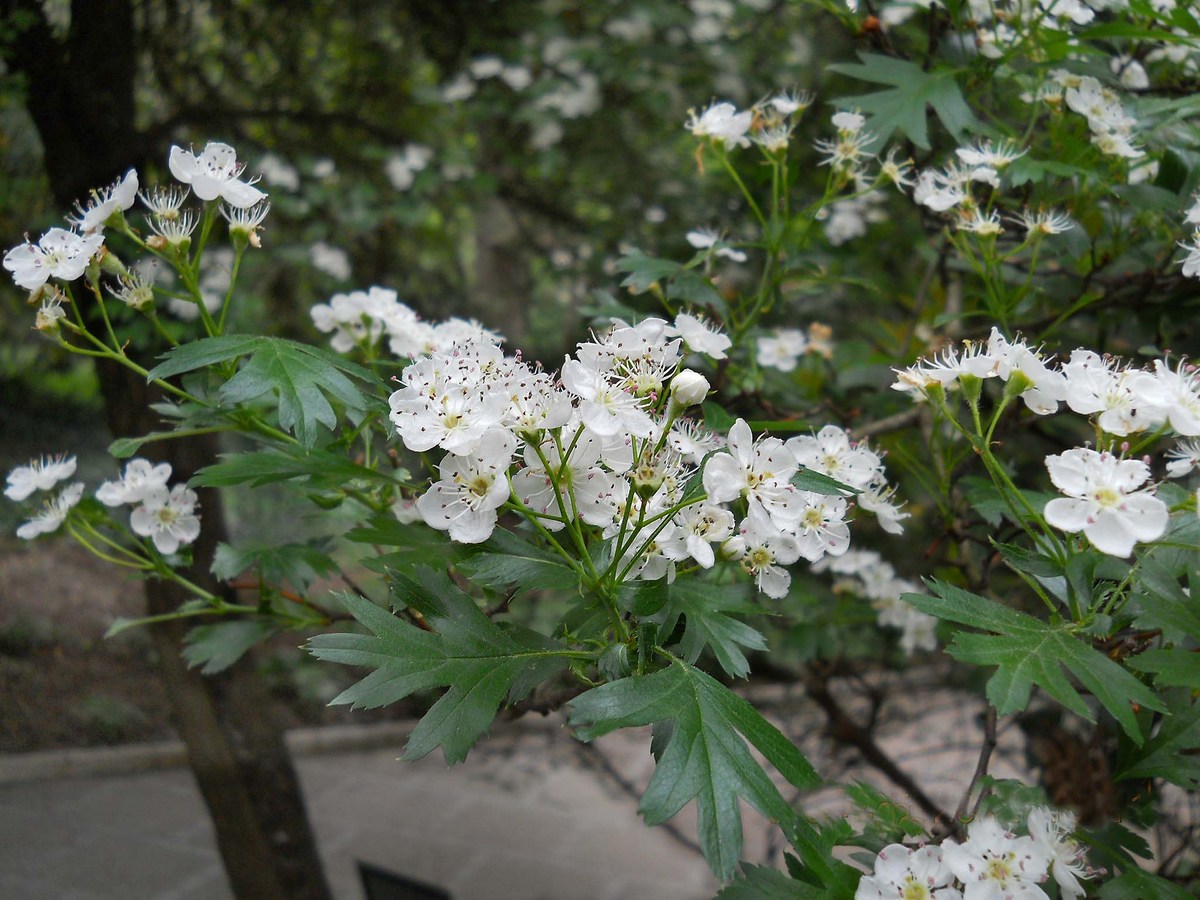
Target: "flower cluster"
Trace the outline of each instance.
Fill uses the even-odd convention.
[[[135,535],[150,539],[159,553],[169,556],[197,539],[200,531],[199,519],[196,513],[197,495],[183,484],[168,486],[172,466],[166,463],[155,465],[144,459],[130,460],[119,480],[102,483],[95,493],[96,499],[106,507],[131,506],[130,527]],[[5,494],[11,501],[24,501],[36,491],[51,492],[58,483],[71,477],[76,471],[76,458],[59,456],[34,460],[9,472]],[[18,538],[29,539],[57,531],[82,499],[85,484],[73,482],[52,495],[32,518],[17,529]]]
[[[772,368],[782,372],[790,372],[794,370],[803,356],[808,353],[817,354],[827,359],[832,356],[832,328],[819,322],[813,322],[807,331],[794,328],[777,328],[757,337],[755,344],[757,364],[765,368]]]
[[[390,396],[390,417],[400,439],[411,452],[445,451],[432,485],[413,502],[400,502],[399,515],[414,515],[461,543],[479,543],[491,536],[502,508],[521,514],[546,535],[590,525],[609,543],[612,567],[621,580],[673,578],[679,565],[710,569],[720,557],[738,561],[769,597],[782,597],[791,582],[785,566],[847,551],[849,500],[798,489],[790,482],[803,465],[831,476],[872,498],[865,502],[889,528],[901,518],[890,505],[880,457],[835,427],[785,443],[771,436],[755,439],[745,421],[737,420],[726,436],[715,434],[682,414],[705,399],[710,387],[704,375],[684,367],[684,350],[721,360],[730,342],[711,323],[682,312],[671,323],[655,317],[632,324],[617,320],[606,332],[584,342],[564,361],[558,379],[504,352],[497,337],[481,331],[443,343],[416,357],[400,376],[401,387]]]
[[[1064,402],[1072,412],[1090,417],[1102,434],[1120,438],[1141,433],[1173,433],[1186,437],[1200,437],[1200,370],[1184,361],[1155,360],[1150,368],[1138,368],[1080,347],[1058,365],[1021,341],[1010,342],[994,327],[987,342],[965,342],[962,348],[949,347],[933,358],[899,371],[895,389],[923,396],[996,377],[1022,398],[1029,410],[1038,415],[1053,415]],[[1168,526],[1168,507],[1148,489],[1141,489],[1151,476],[1148,464],[1083,447],[1045,458],[1051,480],[1067,497],[1050,501],[1044,510],[1048,524],[1070,533],[1082,532],[1102,552],[1121,557],[1129,556],[1135,544],[1159,539]],[[1193,443],[1183,443],[1169,454],[1168,475],[1181,478],[1192,470],[1190,460],[1198,455]]]
[[[35,493],[50,493],[39,511],[17,529],[17,537],[26,540],[57,531],[65,521],[70,510],[77,505],[82,497],[84,486],[82,482],[74,482],[58,490],[54,490],[59,483],[65,481],[75,474],[77,464],[74,456],[68,457],[60,455],[32,460],[27,466],[17,467],[8,474],[4,493],[10,500],[22,502]]]
[[[734,104],[727,102],[715,102],[701,112],[691,111],[685,126],[696,137],[708,139],[715,145],[726,150],[738,147],[747,147],[754,143],[770,154],[786,149],[797,118],[811,105],[812,97],[802,92],[785,92],[766,99],[747,110],[739,110]]]
[[[1086,893],[1080,882],[1093,874],[1083,863],[1083,851],[1071,836],[1075,827],[1074,814],[1038,806],[1029,813],[1025,824],[1029,834],[1018,836],[987,814],[970,823],[965,843],[947,839],[940,845],[926,845],[914,850],[898,843],[887,846],[877,855],[872,873],[860,879],[854,900],[990,900],[1003,897],[1012,900],[1050,900],[1042,886],[1052,877],[1063,900],[1075,900]]]
[[[813,566],[813,572],[826,572],[839,576],[834,585],[834,590],[856,594],[868,600],[878,612],[878,625],[901,630],[900,647],[906,654],[911,655],[920,650],[931,651],[937,648],[936,629],[938,619],[921,612],[902,599],[903,593],[920,593],[920,588],[914,583],[899,577],[892,565],[873,550],[852,550],[839,557],[827,557]]]
[[[182,484],[167,487],[172,467],[166,463],[155,465],[144,459],[135,458],[126,465],[121,479],[102,483],[96,493],[97,500],[109,507],[128,505],[133,507],[130,517],[130,527],[136,535],[151,539],[158,552],[168,555],[178,552],[179,548],[195,541],[200,531],[199,519],[195,511],[198,501],[196,493]]]

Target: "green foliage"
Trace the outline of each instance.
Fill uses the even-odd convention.
[[[929,615],[988,631],[990,635],[957,632],[947,652],[962,661],[999,667],[987,683],[987,698],[1001,715],[1021,711],[1027,706],[1033,684],[1076,714],[1093,721],[1093,713],[1059,667],[1065,667],[1091,692],[1137,744],[1143,739],[1130,703],[1135,702],[1153,710],[1165,709],[1152,692],[1123,668],[1075,637],[1068,623],[1051,624],[943,582],[929,580],[928,584],[934,595],[904,593],[903,599]]]
[[[280,630],[278,625],[269,619],[253,619],[222,622],[194,627],[188,633],[182,655],[190,667],[199,667],[202,674],[211,675],[222,671],[232,665],[254,646]]]
[[[648,621],[659,623],[658,640],[664,643],[674,633],[681,617],[685,625],[679,647],[680,652],[687,661],[694,664],[707,647],[724,671],[734,678],[744,678],[749,674],[750,666],[742,648],[761,652],[766,649],[766,641],[760,632],[736,618],[730,613],[752,614],[763,612],[748,601],[744,585],[714,584],[691,578],[668,585],[664,581],[656,582],[662,601],[657,607],[643,606],[642,615],[650,616]]]
[[[190,484],[197,487],[230,487],[241,485],[257,487],[269,484],[294,480],[316,490],[329,490],[357,480],[370,482],[391,481],[389,475],[376,469],[356,464],[343,455],[324,449],[288,445],[276,448],[222,455],[222,461],[202,468],[191,480]]]
[[[837,64],[829,66],[830,70],[864,81],[892,86],[889,90],[863,95],[838,98],[838,105],[845,109],[858,109],[868,115],[867,129],[874,133],[879,141],[887,140],[897,128],[917,146],[927,150],[931,148],[926,121],[926,106],[930,107],[953,137],[963,139],[965,132],[979,130],[979,123],[964,99],[956,81],[956,71],[948,68],[933,68],[927,71],[916,63],[878,54],[865,52],[859,54],[861,62],[857,64]]]
[[[178,347],[164,355],[164,361],[150,371],[148,377],[162,379],[228,362],[249,354],[248,362],[221,386],[218,396],[223,403],[234,406],[253,403],[268,395],[278,394],[278,419],[281,427],[294,433],[304,447],[311,448],[316,444],[320,427],[332,431],[337,425],[337,416],[326,395],[333,397],[349,410],[364,410],[368,401],[351,378],[373,385],[377,380],[368,370],[326,350],[284,339],[252,335],[228,335],[208,338]]]
[[[1200,747],[1200,703],[1187,690],[1174,690],[1167,694],[1166,714],[1162,719],[1156,732],[1141,746],[1123,753],[1116,774],[1116,779],[1162,778],[1190,790],[1200,789],[1200,756],[1196,752]]]
[[[529,688],[564,668],[570,653],[564,645],[518,626],[494,623],[443,573],[420,567],[410,577],[397,575],[392,589],[400,608],[412,609],[431,630],[426,630],[354,594],[339,595],[348,610],[371,634],[320,634],[310,639],[306,647],[318,659],[372,669],[372,673],[338,695],[332,702],[371,709],[393,703],[419,691],[442,687],[449,688],[421,719],[405,747],[405,759],[419,759],[440,746],[448,763],[460,762],[488,728],[504,700],[517,701]]]
[[[252,545],[235,548],[226,544],[220,544],[215,553],[210,569],[219,580],[228,581],[252,569],[259,579],[273,585],[287,584],[304,591],[318,578],[328,575],[336,565],[323,547],[305,543],[275,545]]]
[[[863,836],[871,842],[869,846],[877,850],[889,844],[926,836],[927,832],[924,826],[910,814],[908,809],[874,787],[862,781],[858,781],[844,788],[847,797],[853,805],[868,816]]]
[[[820,779],[805,758],[781,733],[746,702],[714,679],[679,659],[664,669],[649,675],[632,676],[595,688],[570,702],[570,721],[582,740],[592,740],[619,728],[670,723],[669,737],[659,749],[655,771],[639,806],[647,824],[654,825],[670,819],[692,800],[697,801],[700,843],[712,868],[723,880],[732,876],[740,854],[742,835],[739,796],[790,834],[796,815],[744,743],[748,740],[793,786],[812,789]]]
[[[577,586],[579,576],[575,569],[565,564],[562,557],[540,549],[512,532],[497,529],[489,540],[464,556],[458,563],[458,569],[478,584],[497,589],[512,587],[519,592],[534,590],[566,590]]]

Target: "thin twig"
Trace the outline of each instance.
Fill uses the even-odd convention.
[[[931,817],[937,825],[948,827],[953,820],[908,774],[903,771],[875,741],[870,732],[860,726],[849,717],[829,690],[828,681],[825,675],[810,668],[808,677],[804,681],[806,692],[824,711],[831,727],[831,734],[838,742],[855,747],[866,761],[872,765],[909,796],[923,812]]]
[[[997,744],[997,714],[995,708],[989,704],[986,711],[984,723],[984,736],[975,770],[955,812],[953,827],[953,831],[961,831],[961,824],[966,816],[970,799],[976,788],[987,774],[991,756]],[[987,792],[981,789],[970,812],[972,818],[977,814],[979,807]]]

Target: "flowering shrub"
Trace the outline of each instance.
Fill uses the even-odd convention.
[[[988,778],[998,719],[1039,707],[1116,745],[1111,780],[1144,786],[1120,811],[1139,828],[1168,818],[1170,790],[1196,791],[1200,624],[1190,590],[1200,577],[1197,491],[1186,482],[1200,461],[1200,371],[1158,341],[1195,340],[1195,322],[1126,309],[1153,294],[1187,299],[1199,249],[1176,238],[1200,218],[1191,196],[1199,141],[1186,97],[1200,25],[1174,3],[887,3],[871,14],[825,4],[832,16],[871,38],[873,51],[831,70],[885,88],[835,99],[827,121],[808,92],[779,91],[747,107],[718,99],[687,117],[700,177],[729,186],[742,221],[687,229],[683,261],[630,247],[614,264],[629,297],[601,296],[590,336],[551,371],[508,347],[489,322],[425,319],[382,285],[337,294],[310,312],[330,348],[229,330],[243,256],[262,249],[268,198],[225,143],[170,150],[171,185],[142,188],[137,172],[94,194],[69,224],[9,250],[3,263],[38,308],[35,327],[63,350],[127,366],[160,388],[165,430],[112,445],[125,471],[88,494],[69,458],[47,457],[10,472],[5,495],[36,510],[17,533],[26,540],[62,530],[110,563],[185,586],[195,598],[169,617],[204,621],[189,660],[227,666],[256,639],[282,629],[304,630],[316,658],[371,671],[334,701],[372,708],[445,688],[411,735],[405,755],[463,759],[503,707],[548,708],[548,694],[564,695],[579,739],[651,724],[656,769],[641,803],[648,824],[662,823],[695,800],[701,848],[730,896],[939,898],[1184,896],[1200,862],[1186,838],[1156,875],[1144,870],[1145,841],[1118,821],[1079,821],[1035,788]],[[750,625],[763,611],[815,636],[801,659],[905,661],[938,653],[988,671],[985,745],[958,808],[916,823],[863,784],[846,788],[859,820],[811,821],[779,787],[814,788],[822,778],[797,747],[732,688],[768,647],[788,649],[786,627]],[[294,487],[297,501],[342,508],[356,523],[346,536],[380,585],[331,593],[282,591],[337,567],[329,547],[298,543],[219,554],[214,572],[259,572],[259,601],[234,604],[189,582],[180,571],[203,524],[195,489],[272,484]],[[146,442],[230,431],[253,443],[175,485],[169,468],[134,456]],[[741,799],[777,825],[794,850],[786,872],[741,865]],[[807,312],[812,293],[829,289],[844,302],[894,290],[904,321],[837,315],[840,333]],[[528,68],[483,56],[441,92],[459,104],[493,78],[520,92],[535,78]],[[583,75],[534,103],[571,119],[598,102]],[[890,238],[917,268],[885,284],[870,235],[898,219]],[[387,162],[387,177],[403,191],[430,162],[430,148],[413,144]],[[154,366],[139,357],[133,335],[170,347]],[[229,254],[224,279],[210,266],[216,252]],[[160,320],[159,303],[193,314]],[[343,271],[345,261],[323,249],[324,266]]]

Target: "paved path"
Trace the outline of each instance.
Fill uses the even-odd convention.
[[[393,735],[385,749],[329,752],[300,756],[298,765],[327,874],[338,900],[362,900],[355,859],[448,889],[456,900],[634,900],[697,900],[712,897],[717,887],[694,846],[694,818],[689,807],[673,822],[677,832],[646,828],[636,814],[636,796],[653,770],[647,734],[622,731],[583,749],[563,730],[561,717],[529,718],[501,725],[459,766],[448,770],[438,753],[416,763],[397,762],[401,741]],[[111,755],[60,756],[61,770],[76,773],[88,768],[108,774],[31,781],[20,760],[0,758],[0,898],[38,900],[227,900],[231,895],[219,863],[211,828],[189,770],[176,768],[121,775]],[[880,726],[881,740],[920,780],[934,798],[952,809],[974,766],[978,745],[978,701],[945,691],[938,695],[911,693],[907,702],[889,703],[891,713]],[[825,775],[844,781],[864,777],[902,801],[898,793],[872,771],[833,756],[820,714],[785,692],[765,697],[768,711]],[[745,859],[779,862],[778,832],[746,808]],[[841,792],[829,789],[803,799],[809,814],[845,814]],[[1020,756],[1013,729],[1003,734],[995,774],[1016,774],[1006,762]],[[171,762],[170,750],[147,757],[159,766]]]

